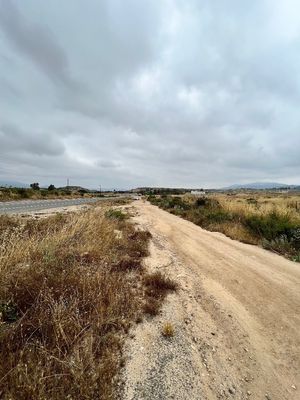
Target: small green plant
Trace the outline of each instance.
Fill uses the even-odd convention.
[[[169,322],[168,322],[164,324],[162,331],[162,335],[167,338],[173,337],[174,335],[174,331],[175,333],[173,325]]]
[[[296,255],[291,257],[292,261],[297,262],[299,262],[300,264],[300,253]]]
[[[121,210],[117,209],[109,209],[105,214],[106,217],[110,219],[114,219],[117,220],[122,221],[128,218],[128,216],[127,214],[122,212]]]

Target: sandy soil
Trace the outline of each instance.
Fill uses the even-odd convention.
[[[37,219],[46,218],[53,215],[58,214],[64,214],[78,212],[83,210],[87,210],[92,205],[81,204],[83,205],[75,205],[63,207],[52,208],[39,210],[23,212],[24,213],[18,214],[22,217],[32,217]]]
[[[159,316],[147,319],[134,330],[126,348],[127,361],[122,375],[124,392],[121,399],[152,399],[250,399],[295,400],[300,398],[300,265],[257,247],[244,244],[232,240],[221,234],[206,231],[197,226],[142,201],[136,201],[133,206],[136,214],[135,220],[141,228],[147,229],[152,233],[151,254],[146,261],[148,270],[162,270],[180,284],[180,288],[176,294],[169,295]],[[169,321],[175,329],[174,337],[167,339],[162,336],[162,326]]]

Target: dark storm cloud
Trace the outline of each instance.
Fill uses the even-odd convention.
[[[212,0],[197,1],[165,0],[126,1],[118,0],[103,1],[41,2],[30,0],[23,2],[4,0],[0,8],[0,27],[4,35],[0,45],[1,62],[0,69],[0,153],[0,174],[17,178],[18,165],[22,166],[23,178],[31,181],[33,177],[63,183],[66,176],[87,186],[185,185],[190,186],[212,186],[244,181],[273,180],[300,183],[300,115],[298,109],[300,90],[300,9],[297,0],[255,0],[251,2]],[[39,77],[29,65],[44,73]]]

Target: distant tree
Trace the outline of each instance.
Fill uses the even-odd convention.
[[[30,184],[30,187],[34,190],[40,190],[39,183],[35,182],[35,183]]]
[[[56,189],[54,185],[52,184],[50,184],[48,188],[48,191],[51,191]]]

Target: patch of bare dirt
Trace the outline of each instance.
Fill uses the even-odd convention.
[[[46,218],[53,215],[60,214],[64,214],[78,212],[84,210],[86,210],[92,206],[90,205],[83,204],[81,205],[76,205],[61,207],[45,209],[25,212],[21,214],[20,213],[21,217],[32,217],[36,219]]]

